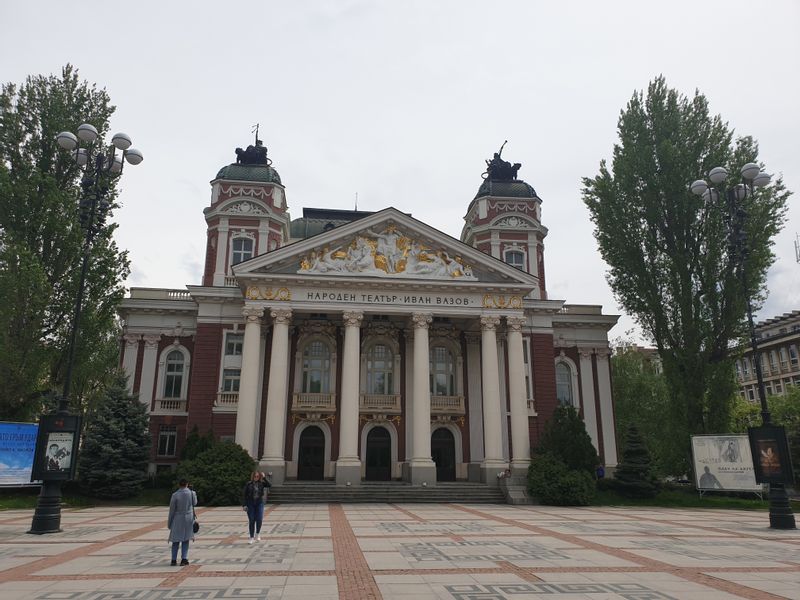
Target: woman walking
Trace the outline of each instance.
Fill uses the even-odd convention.
[[[197,503],[196,493],[188,487],[187,479],[181,479],[179,483],[180,488],[171,495],[168,520],[168,527],[170,531],[169,540],[172,544],[171,551],[171,565],[176,567],[178,547],[181,546],[181,566],[189,565],[188,556],[189,543],[193,536],[194,507]]]
[[[264,503],[266,499],[267,491],[271,485],[264,475],[258,471],[254,471],[251,475],[250,481],[244,486],[243,495],[243,508],[247,513],[248,517],[249,539],[249,544],[253,544],[256,541],[261,541],[260,533],[263,521]]]

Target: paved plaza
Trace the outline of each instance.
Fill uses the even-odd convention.
[[[201,531],[191,549],[189,567],[170,567],[165,507],[107,507],[63,511],[62,533],[43,536],[28,535],[32,510],[0,511],[0,598],[49,600],[276,599],[521,600],[540,597],[555,600],[773,598],[800,598],[800,533],[769,530],[767,513],[745,511],[607,508],[564,508],[529,506],[439,504],[269,505],[260,544],[247,545],[245,514],[235,507],[198,509]]]

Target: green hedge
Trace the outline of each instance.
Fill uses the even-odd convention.
[[[595,480],[588,472],[580,470],[570,470],[566,464],[551,454],[547,453],[535,455],[532,460],[528,472],[528,492],[543,504],[561,506],[582,506],[589,505],[594,498],[596,493]]]
[[[241,505],[243,486],[250,480],[251,473],[256,467],[256,463],[242,447],[232,442],[214,442],[210,448],[197,455],[194,459],[181,462],[177,469],[176,478],[179,480],[183,478],[187,479],[197,493],[198,503],[209,506]]]

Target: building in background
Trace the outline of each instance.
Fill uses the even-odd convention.
[[[800,386],[800,309],[756,324],[756,334],[761,357],[762,371],[767,395],[784,395],[790,385]],[[753,402],[758,402],[757,378],[754,366],[752,348],[744,348],[743,356],[735,362],[741,396]]]
[[[546,423],[559,403],[577,407],[603,463],[610,468],[618,463],[607,333],[618,317],[603,314],[599,305],[572,305],[547,297],[541,200],[532,186],[516,177],[520,166],[493,155],[475,198],[463,200],[466,214],[460,241],[393,207],[376,212],[303,208],[303,217],[291,220],[284,186],[259,140],[245,150],[237,149],[237,162],[222,168],[211,183],[211,202],[204,210],[207,225],[205,267],[201,283],[178,289],[133,288],[119,309],[124,322],[121,362],[132,390],[149,409],[153,471],[173,467],[188,433],[195,428],[241,444],[279,484],[285,479],[332,479],[357,486],[362,480],[404,479],[417,484],[451,480],[497,482],[497,474],[509,468],[525,469]],[[458,207],[459,199],[442,199]]]

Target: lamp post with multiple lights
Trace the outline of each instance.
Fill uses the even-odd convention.
[[[85,233],[82,250],[82,262],[69,342],[63,390],[59,399],[56,413],[41,416],[39,426],[32,480],[42,480],[42,487],[29,533],[39,534],[60,532],[62,483],[74,477],[80,429],[80,417],[69,413],[69,405],[75,352],[92,243],[104,226],[110,207],[109,193],[112,183],[121,175],[125,161],[134,166],[142,162],[143,156],[139,150],[131,148],[131,138],[123,133],[114,134],[111,145],[105,146],[95,127],[88,123],[78,126],[77,135],[70,132],[61,132],[56,139],[58,146],[71,153],[74,160],[83,170],[79,208],[80,224]]]
[[[728,228],[728,252],[732,265],[738,269],[746,306],[749,333],[762,417],[762,429],[768,430],[772,437],[783,436],[782,443],[775,439],[775,448],[787,448],[783,429],[772,425],[763,378],[761,356],[753,318],[751,295],[744,263],[749,251],[745,223],[747,216],[746,201],[756,194],[756,188],[762,188],[769,184],[771,176],[761,170],[757,163],[747,163],[740,169],[741,182],[731,185],[725,185],[729,172],[723,167],[714,167],[708,174],[711,185],[704,180],[696,180],[690,185],[691,192],[703,198],[708,205],[721,205]],[[770,527],[778,529],[795,529],[795,521],[784,482],[780,480],[791,476],[790,455],[781,456],[778,464],[783,469],[774,469],[773,478],[759,462],[760,456],[752,452],[757,479],[770,483],[769,502]],[[754,441],[754,431],[760,428],[750,428],[751,449],[760,448]],[[723,196],[725,200],[724,205],[719,202]]]

